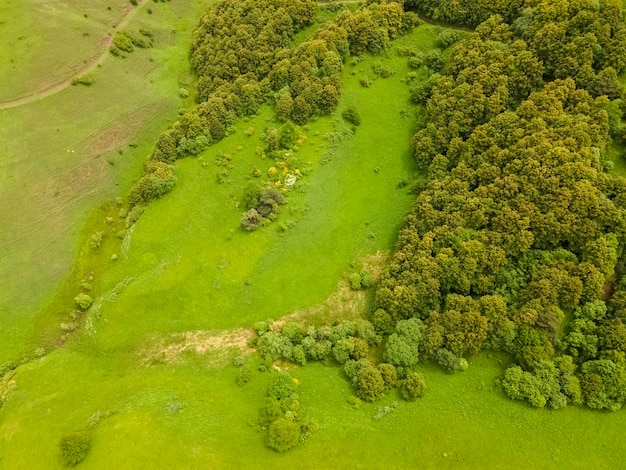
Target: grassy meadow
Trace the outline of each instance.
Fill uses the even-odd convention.
[[[67,433],[84,432],[92,437],[92,449],[79,468],[486,468],[591,468],[619,468],[626,456],[622,440],[623,412],[609,414],[574,408],[554,412],[534,409],[505,397],[495,386],[509,358],[485,353],[470,359],[470,370],[452,376],[429,364],[421,365],[429,387],[425,397],[411,404],[394,393],[380,402],[355,408],[346,401],[352,392],[340,368],[314,364],[288,370],[298,381],[302,412],[317,419],[322,428],[306,442],[282,455],[267,449],[255,423],[274,372],[253,372],[251,383],[239,388],[231,359],[245,349],[253,322],[293,314],[314,323],[321,319],[361,315],[367,307],[367,295],[346,289],[347,276],[365,265],[374,273],[392,247],[404,216],[415,198],[405,184],[417,177],[410,146],[418,108],[409,103],[407,58],[396,55],[395,48],[409,46],[424,51],[433,47],[438,28],[424,24],[396,42],[387,56],[351,61],[344,68],[342,96],[338,110],[303,127],[306,139],[295,154],[303,176],[275,223],[248,234],[239,229],[243,188],[254,180],[253,169],[264,175],[276,163],[259,155],[265,128],[279,125],[268,106],[255,116],[239,121],[234,133],[196,157],[177,161],[177,185],[171,193],[149,205],[134,227],[117,237],[124,224],[113,198],[127,193],[157,136],[174,118],[181,103],[176,91],[188,77],[185,42],[203,6],[176,0],[152,5],[153,15],[138,13],[128,27],[160,30],[154,49],[133,52],[124,60],[108,58],[95,73],[93,87],[74,87],[23,108],[0,111],[0,141],[9,143],[7,158],[0,158],[0,185],[7,210],[0,217],[0,246],[3,250],[0,272],[5,287],[0,295],[0,360],[43,346],[50,352],[23,365],[0,382],[0,398],[7,389],[10,397],[0,411],[0,468],[63,469],[58,442]],[[62,329],[82,281],[89,278],[95,303],[85,316],[83,328],[59,347]],[[340,115],[349,106],[355,106],[363,120],[354,133]],[[397,410],[379,420],[373,419],[380,407],[398,402]],[[384,80],[373,73],[375,64],[388,67],[394,74]],[[89,247],[92,233],[105,233],[98,252]],[[359,85],[363,75],[374,80],[369,89]],[[217,165],[228,154],[233,168]],[[261,362],[252,352],[246,360],[255,366]],[[427,78],[422,70],[414,80]],[[20,131],[25,138],[10,139]]]
[[[122,60],[109,55],[93,73],[93,86],[70,86],[57,93],[37,101],[9,109],[0,109],[0,185],[3,208],[0,217],[0,362],[17,359],[35,349],[33,317],[71,268],[81,229],[87,214],[94,206],[125,192],[137,177],[159,133],[174,120],[182,103],[177,94],[181,84],[189,81],[187,50],[191,33],[201,12],[212,1],[192,2],[174,0],[168,3],[151,4],[152,14],[145,7],[137,11],[127,27],[131,32],[143,28],[155,32],[155,45],[151,49],[137,50]],[[33,2],[28,8],[15,1],[1,7],[13,19],[0,26],[28,31],[29,37],[38,38],[51,54],[37,54],[37,60],[47,60],[48,69],[56,69],[58,60],[56,44],[46,35],[49,24],[41,20],[34,28],[22,17],[29,8],[45,8],[60,23],[67,18],[60,12],[69,5],[87,9],[89,18],[102,17],[102,21],[117,21],[112,15],[131,6],[128,1],[108,2],[118,6],[109,11],[102,3],[98,8],[85,6],[88,2]],[[19,68],[21,82],[32,73],[35,78],[49,75]],[[9,56],[0,51],[0,66],[6,66]],[[79,40],[87,47],[93,47],[90,36]],[[16,90],[11,96],[20,97]]]

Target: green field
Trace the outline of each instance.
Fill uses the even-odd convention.
[[[420,365],[429,385],[425,396],[414,403],[403,402],[396,391],[378,403],[355,408],[346,401],[353,392],[339,367],[316,364],[287,368],[300,382],[298,393],[305,413],[317,419],[322,428],[305,443],[282,455],[269,450],[255,424],[267,387],[276,372],[253,372],[251,383],[239,388],[232,359],[243,350],[252,364],[261,360],[246,346],[254,321],[291,315],[310,323],[363,315],[368,307],[368,293],[349,290],[347,276],[365,265],[375,274],[390,251],[414,197],[405,184],[418,177],[410,148],[418,108],[409,102],[407,58],[396,55],[396,48],[409,46],[424,52],[432,48],[439,28],[426,24],[394,42],[389,55],[348,62],[344,69],[341,101],[336,111],[301,128],[307,138],[295,154],[304,176],[275,223],[248,234],[239,229],[241,197],[255,167],[264,175],[275,163],[259,156],[264,129],[280,125],[267,105],[254,117],[239,120],[234,133],[196,157],[177,161],[177,185],[171,193],[150,204],[133,228],[117,237],[124,224],[114,197],[127,194],[159,133],[175,118],[178,107],[192,105],[177,98],[178,88],[189,79],[187,52],[190,31],[207,2],[174,1],[150,5],[154,13],[139,12],[127,26],[158,31],[155,48],[131,53],[125,60],[108,57],[94,74],[93,87],[73,87],[26,106],[0,111],[0,141],[10,145],[0,156],[0,184],[5,209],[0,216],[0,281],[0,362],[21,357],[42,345],[48,354],[31,360],[0,380],[0,398],[10,396],[0,411],[0,468],[37,469],[63,468],[57,443],[67,433],[84,432],[92,437],[92,449],[79,468],[583,468],[619,468],[626,457],[623,441],[623,412],[604,413],[571,407],[558,411],[539,410],[511,400],[496,388],[496,380],[510,361],[507,356],[483,353],[470,359],[470,370],[451,376],[432,364]],[[81,281],[89,279],[95,301],[80,330],[64,342],[60,340]],[[374,78],[373,65],[386,65],[394,74],[365,88],[358,84],[364,75]],[[340,114],[349,106],[355,106],[363,120],[353,135]],[[217,156],[230,155],[233,168],[220,178]],[[380,407],[398,401],[398,409],[379,420],[373,419]],[[105,236],[99,252],[90,248],[91,234],[102,230]],[[335,149],[329,152],[329,140],[341,134]],[[427,78],[421,69],[416,81]]]
[[[123,60],[108,55],[102,65],[93,72],[95,83],[91,87],[70,86],[44,99],[9,109],[0,109],[0,182],[3,210],[0,216],[0,278],[3,287],[0,296],[0,362],[17,359],[36,348],[32,319],[70,269],[77,245],[79,232],[88,211],[98,204],[125,192],[137,177],[159,133],[175,118],[181,102],[178,97],[179,81],[188,82],[187,50],[190,35],[200,13],[210,1],[189,3],[175,0],[166,4],[152,5],[153,14],[139,9],[128,27],[132,31],[143,27],[155,33],[155,48],[136,51]],[[11,2],[1,7],[16,20],[0,26],[26,30],[50,50],[50,54],[36,55],[49,68],[57,68],[57,50],[46,36],[48,23],[36,23],[44,29],[30,28],[22,15],[29,10]],[[52,8],[48,14],[58,13],[55,22],[65,21],[66,17]],[[26,69],[20,69],[21,82],[32,73]],[[93,46],[91,36],[79,41],[87,47]],[[0,51],[0,65],[6,65],[5,56]],[[32,72],[33,78],[50,75]],[[98,11],[112,14],[102,5]],[[98,16],[90,11],[89,18]],[[20,97],[16,90],[12,97]]]

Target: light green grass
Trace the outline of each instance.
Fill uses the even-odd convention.
[[[3,205],[0,217],[0,364],[8,359],[16,359],[35,348],[33,316],[69,270],[75,253],[79,230],[88,211],[101,202],[126,191],[139,174],[159,133],[172,122],[181,103],[177,96],[180,78],[188,75],[187,55],[190,35],[200,13],[211,0],[190,3],[183,0],[151,5],[153,15],[141,10],[129,25],[131,29],[146,28],[156,33],[155,48],[147,50],[138,50],[123,60],[110,57],[94,73],[95,84],[91,87],[75,86],[36,102],[0,111],[0,192]],[[17,8],[9,12],[23,11]]]
[[[0,430],[2,464],[9,468],[49,469],[61,468],[57,447],[59,438],[66,433],[84,430],[94,413],[115,413],[91,430],[94,447],[80,468],[324,468],[492,468],[515,469],[539,468],[587,469],[620,468],[623,462],[623,413],[602,413],[571,408],[558,411],[538,410],[512,401],[492,387],[503,366],[484,356],[472,359],[468,372],[450,376],[431,366],[422,368],[429,384],[425,397],[413,403],[403,402],[394,394],[375,404],[364,404],[356,410],[346,401],[352,391],[339,369],[315,364],[290,371],[301,383],[298,391],[304,412],[318,419],[322,429],[304,444],[282,455],[264,448],[263,435],[253,427],[271,374],[254,372],[252,381],[242,389],[235,384],[236,369],[209,367],[206,360],[193,359],[184,364],[141,367],[119,356],[98,357],[78,351],[59,351],[40,361],[21,368],[16,377],[19,388],[6,406]],[[373,419],[380,407],[399,400],[398,410],[379,421]]]
[[[77,0],[61,1],[57,0],[39,1],[5,0],[0,7],[0,75],[2,79],[0,86],[0,103],[42,91],[63,81],[99,55],[110,31],[132,7],[128,0],[110,0],[106,2],[88,2]]]

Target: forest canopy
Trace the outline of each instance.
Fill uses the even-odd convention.
[[[414,138],[415,157],[428,176],[399,236],[396,251],[376,292],[378,326],[410,318],[422,319],[424,335],[420,353],[434,360],[449,354],[459,357],[487,348],[509,352],[517,363],[507,370],[501,384],[512,398],[530,401],[531,405],[558,408],[570,403],[617,410],[626,400],[626,339],[622,302],[624,282],[615,284],[623,274],[622,259],[626,230],[626,179],[607,175],[604,161],[611,138],[609,116],[611,100],[621,96],[617,74],[623,70],[624,24],[620,2],[534,1],[523,2],[418,1],[419,9],[443,21],[472,25],[480,23],[471,37],[455,46],[448,63],[425,104],[426,119]]]

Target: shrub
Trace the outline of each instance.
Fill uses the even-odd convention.
[[[79,308],[83,310],[87,310],[92,304],[93,300],[89,295],[82,293],[76,296],[74,300]]]
[[[386,363],[378,364],[378,369],[380,370],[383,380],[387,389],[393,389],[397,384],[397,372],[395,367],[391,364]]]
[[[296,393],[296,385],[292,378],[289,374],[283,373],[278,376],[271,385],[268,391],[268,395],[270,398],[274,398],[278,400],[282,400],[286,399],[290,397]]]
[[[447,349],[441,348],[436,352],[435,359],[437,363],[441,366],[449,373],[453,373],[466,370],[468,367],[467,361],[463,358],[459,358],[453,353]]]
[[[461,34],[457,31],[447,29],[443,29],[438,35],[436,39],[436,43],[437,47],[441,49],[445,49],[449,47],[461,39]]]
[[[282,331],[283,335],[289,339],[293,344],[297,344],[301,343],[305,335],[305,331],[301,324],[296,322],[288,322],[283,325]]]
[[[361,277],[359,273],[354,273],[349,276],[350,287],[354,290],[359,290],[361,287]]]
[[[281,417],[270,424],[269,428],[266,443],[268,447],[278,452],[284,452],[294,447],[299,443],[301,435],[301,429],[299,423],[291,421],[283,417]]]
[[[72,85],[82,85],[89,86],[93,85],[94,81],[94,78],[90,75],[86,75],[79,77],[72,80]]]
[[[146,172],[131,190],[128,199],[131,207],[140,204],[147,203],[164,195],[170,191],[174,186],[176,181],[176,177],[174,173],[174,167],[165,163],[158,161],[151,161],[146,166]]]
[[[359,126],[361,122],[361,118],[358,112],[354,107],[351,106],[344,110],[342,114],[343,119],[344,119],[349,122],[356,126]]]
[[[393,73],[388,67],[379,63],[372,65],[372,68],[374,73],[382,78],[386,78],[390,77]]]
[[[373,282],[373,280],[369,272],[364,269],[360,271],[361,283],[362,288],[368,288],[372,286]]]
[[[240,224],[242,229],[246,231],[253,231],[257,229],[261,223],[262,217],[256,209],[252,208],[243,214]]]
[[[421,56],[410,57],[407,62],[408,66],[413,69],[417,69],[421,67],[423,64],[424,60],[423,55],[419,55]]]
[[[59,445],[63,462],[68,466],[75,466],[84,460],[88,453],[91,447],[91,442],[88,436],[81,434],[71,434],[61,438]]]
[[[250,380],[251,378],[251,372],[249,368],[247,367],[242,367],[239,371],[236,379],[237,383],[239,386],[243,386],[247,384]]]
[[[119,31],[115,34],[113,42],[116,47],[120,50],[129,53],[133,51],[134,47],[132,38],[126,33],[122,31]]]
[[[424,58],[424,64],[430,69],[434,72],[438,72],[442,70],[445,65],[444,60],[442,56],[441,50],[437,49],[433,49],[426,54]]]
[[[403,398],[409,401],[413,401],[423,395],[426,389],[426,383],[423,375],[417,372],[410,372],[407,376],[403,383],[401,391]]]
[[[366,360],[348,362],[344,368],[346,375],[352,376],[352,382],[356,390],[356,395],[363,400],[370,402],[380,399],[387,390],[381,371]]]

